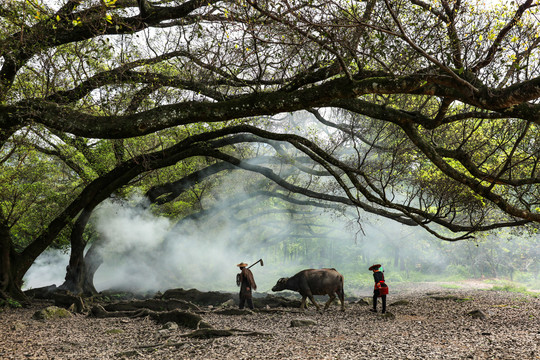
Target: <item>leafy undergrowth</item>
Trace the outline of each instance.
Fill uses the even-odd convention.
[[[503,283],[496,285],[495,285],[490,289],[493,291],[501,291],[517,293],[526,294],[538,298],[540,295],[536,292],[528,290],[526,286],[515,284],[517,283],[509,282],[503,282]]]

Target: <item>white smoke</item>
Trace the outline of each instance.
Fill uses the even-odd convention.
[[[314,217],[314,223],[300,228],[292,216],[262,216],[258,222],[238,221],[242,216],[226,208],[211,213],[199,221],[185,221],[178,224],[164,216],[155,215],[140,195],[126,201],[105,201],[94,211],[92,225],[104,241],[100,251],[104,261],[95,274],[94,283],[97,290],[122,289],[137,291],[161,291],[172,288],[196,288],[203,291],[237,291],[235,279],[238,270],[236,264],[242,262],[253,263],[262,257],[265,266],[252,268],[260,292],[268,292],[280,277],[293,275],[304,268],[333,267],[345,275],[345,287],[349,294],[364,295],[369,293],[372,280],[366,267],[375,263],[383,263],[390,284],[394,281],[414,281],[414,273],[441,274],[450,264],[456,273],[464,271],[459,264],[467,260],[469,265],[478,258],[477,254],[490,243],[472,243],[468,242],[450,243],[435,238],[420,228],[401,225],[385,218],[362,214],[360,226],[353,221],[359,216],[355,212],[347,218],[319,209],[302,209]],[[47,251],[39,257],[25,277],[25,289],[63,283],[69,255],[64,252]],[[251,186],[257,188],[256,176],[245,172],[235,172],[221,180],[213,195],[205,194],[203,206],[206,210],[233,193],[242,194]],[[259,199],[242,202],[243,219],[248,218],[261,210]],[[533,265],[522,265],[535,277],[538,272],[538,264],[534,272],[534,262],[538,257],[532,256]],[[537,236],[528,248],[532,249],[539,241]],[[279,201],[274,201],[268,210],[272,210]]]
[[[233,236],[235,232],[231,225],[221,219],[219,225],[208,220],[201,224],[190,222],[177,226],[165,217],[153,215],[146,207],[130,207],[122,203],[106,201],[96,212],[95,224],[98,231],[107,240],[101,251],[104,258],[104,263],[97,272],[95,278],[96,289],[119,288],[128,288],[147,291],[152,290],[163,290],[176,287],[190,288],[195,287],[200,290],[231,290],[235,285],[236,264],[245,260],[246,255],[239,247]]]
[[[52,249],[44,252],[37,258],[32,266],[25,275],[23,289],[29,289],[52,285],[60,286],[64,281],[66,273],[66,267],[69,262],[69,252],[62,250]]]
[[[92,220],[95,227],[106,241],[101,249],[104,262],[95,274],[94,283],[98,291],[112,289],[138,291],[162,291],[173,288],[196,288],[202,291],[237,291],[235,280],[238,262],[253,263],[262,257],[265,265],[252,267],[258,286],[258,292],[268,292],[280,277],[293,275],[304,268],[333,267],[345,275],[346,295],[366,296],[371,292],[372,280],[366,266],[375,263],[383,263],[388,283],[419,280],[413,277],[421,274],[444,275],[444,270],[462,271],[452,263],[460,253],[468,256],[469,261],[480,261],[486,246],[494,246],[490,241],[475,243],[467,242],[451,243],[430,237],[423,230],[400,225],[385,219],[367,220],[363,223],[363,231],[354,236],[358,229],[328,212],[316,210],[318,220],[341,230],[307,246],[293,257],[287,259],[285,244],[275,244],[265,247],[261,242],[261,226],[241,226],[225,216],[214,214],[201,221],[192,221],[176,224],[165,217],[155,215],[146,207],[136,207],[132,203],[141,203],[141,198],[127,202],[105,201],[96,211]],[[25,277],[25,289],[63,283],[69,254],[59,250],[46,252],[40,256]],[[272,226],[276,231],[302,234],[302,230],[283,219]],[[307,251],[322,251],[313,257],[318,260],[311,261]],[[531,239],[530,247],[534,248],[539,242],[538,237]],[[528,268],[532,277],[535,273],[534,264]],[[538,255],[530,254],[531,259],[538,259]],[[291,245],[298,245],[299,241],[290,241]],[[464,276],[478,276],[482,274],[464,274]],[[394,261],[400,257],[399,265]]]

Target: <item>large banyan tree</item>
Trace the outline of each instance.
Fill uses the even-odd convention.
[[[0,204],[0,288],[4,296],[19,296],[23,277],[35,259],[68,228],[72,253],[66,280],[72,289],[85,289],[84,241],[83,233],[94,207],[145,174],[200,158],[213,160],[210,166],[254,172],[274,182],[290,199],[335,203],[423,228],[444,240],[466,239],[476,232],[504,227],[535,226],[540,222],[539,186],[540,66],[540,14],[538,1],[524,0],[491,4],[473,0],[271,0],[202,1],[196,0],[13,0],[0,6],[0,164],[3,173]],[[182,192],[170,177],[164,184],[153,183],[154,203],[171,201]],[[262,144],[274,160],[263,163],[250,161],[256,152],[246,150],[252,144]],[[181,175],[182,179],[196,178],[206,166],[202,161]],[[285,121],[283,114],[303,115],[302,127]],[[37,178],[47,178],[54,187],[30,188]],[[140,142],[134,148],[127,145],[135,139]],[[57,170],[52,180],[49,166]],[[207,170],[205,177],[220,172]]]

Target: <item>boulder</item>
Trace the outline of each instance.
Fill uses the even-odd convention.
[[[224,309],[222,310],[218,310],[214,312],[214,313],[222,315],[252,315],[255,313],[254,312],[248,309]]]
[[[49,320],[61,318],[67,318],[72,316],[72,314],[67,310],[66,309],[54,306],[50,306],[46,308],[35,312],[32,318],[38,320]]]
[[[207,292],[202,292],[195,289],[185,290],[181,288],[176,289],[169,289],[163,294],[161,298],[165,300],[170,299],[179,299],[196,304],[201,305],[207,306],[209,305],[218,306],[229,300],[238,301],[238,295],[229,293],[225,293],[213,291]]]
[[[293,308],[299,308],[301,304],[301,299],[291,299],[280,296],[275,296],[270,294],[263,298],[254,298],[253,301],[255,308],[263,308],[267,307],[274,308],[278,307]]]
[[[297,327],[310,326],[317,325],[316,321],[309,319],[292,319],[291,322],[290,326],[293,327]]]
[[[483,320],[487,318],[487,315],[482,311],[478,309],[475,309],[467,314],[473,318],[477,319],[481,319]]]

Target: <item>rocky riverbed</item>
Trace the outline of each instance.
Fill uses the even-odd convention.
[[[185,336],[193,333],[194,329],[158,324],[147,317],[130,318],[126,317],[99,319],[76,313],[69,317],[45,321],[32,319],[35,312],[50,304],[39,302],[23,309],[3,309],[0,313],[0,359],[374,359],[540,359],[540,299],[535,295],[481,289],[477,287],[452,289],[433,285],[428,287],[417,286],[395,291],[388,298],[388,311],[385,315],[369,312],[370,306],[361,301],[348,303],[344,313],[335,305],[322,314],[316,312],[313,306],[304,312],[288,308],[273,308],[233,315],[219,314],[216,307],[204,308],[200,316],[215,329],[231,331],[207,338]]]

